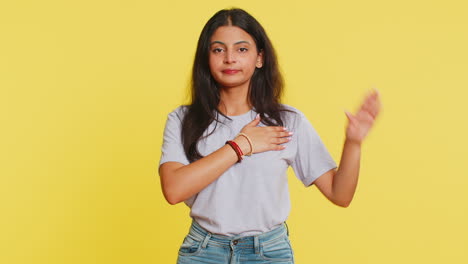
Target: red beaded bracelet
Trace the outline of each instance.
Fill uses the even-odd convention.
[[[237,157],[238,157],[238,161],[236,162],[240,163],[241,162],[243,158],[241,157],[244,155],[242,151],[236,142],[232,141],[226,141],[226,144],[230,145],[236,153]]]

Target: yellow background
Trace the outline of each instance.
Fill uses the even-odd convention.
[[[362,168],[357,192],[351,206],[345,209],[333,205],[314,187],[305,189],[290,172],[290,187],[293,207],[288,221],[297,263],[468,263],[468,172],[467,112],[468,86],[468,7],[465,1],[374,1],[152,1],[1,1],[0,13],[0,264],[175,263],[178,248],[190,224],[187,207],[183,204],[171,206],[163,199],[157,172],[164,125],[168,113],[187,100],[187,85],[197,39],[204,24],[219,9],[235,6],[244,8],[262,23],[276,47],[287,84],[284,102],[302,110],[313,124],[338,163],[340,157],[346,120],[343,110],[355,110],[368,90],[375,86],[381,91],[384,109],[363,147]]]

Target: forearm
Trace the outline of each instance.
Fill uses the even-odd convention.
[[[210,154],[194,162],[184,166],[178,165],[180,166],[175,167],[171,164],[163,164],[160,170],[161,180],[163,192],[168,202],[174,204],[184,201],[199,192],[222,175],[227,170],[237,162],[238,158],[236,152],[228,145],[224,145],[224,146]],[[245,145],[241,138],[234,140],[243,147],[243,153],[245,150],[244,145]]]
[[[357,185],[359,173],[360,166],[361,152],[361,143],[347,140],[345,140],[341,159],[339,167],[333,179],[332,189],[333,197],[336,202],[345,206],[348,206],[352,199],[354,195]]]

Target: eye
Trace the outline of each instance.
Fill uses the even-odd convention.
[[[223,51],[223,49],[221,48],[215,48],[211,51],[214,53],[219,53]]]
[[[247,52],[248,50],[248,48],[243,47],[238,50],[241,52]]]

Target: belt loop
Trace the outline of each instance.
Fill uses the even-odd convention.
[[[258,236],[254,236],[254,240],[255,254],[259,254],[260,252],[259,240]]]
[[[202,248],[206,248],[207,245],[211,237],[211,233],[208,233],[204,239],[202,244]]]
[[[287,235],[288,237],[289,235],[289,229],[287,224],[286,221],[284,223],[286,227]]]

